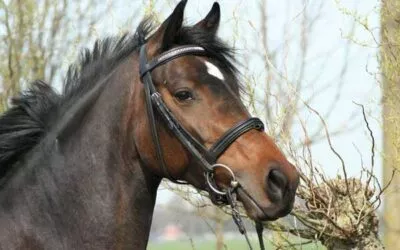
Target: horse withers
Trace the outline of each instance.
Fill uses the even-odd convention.
[[[0,249],[102,249],[119,248],[146,249],[158,187],[163,177],[179,183],[188,183],[199,189],[208,191],[212,200],[218,204],[230,203],[232,193],[242,203],[249,217],[255,221],[274,220],[288,214],[292,209],[299,176],[294,166],[290,164],[269,136],[263,132],[263,123],[257,118],[251,117],[240,99],[242,88],[237,77],[232,50],[216,37],[220,19],[220,7],[216,2],[206,17],[193,26],[182,26],[185,1],[181,1],[170,15],[156,30],[148,18],[141,23],[134,34],[108,38],[96,42],[93,51],[83,51],[79,65],[70,66],[62,94],[55,93],[49,85],[39,81],[34,83],[30,89],[13,100],[13,106],[0,117]]]

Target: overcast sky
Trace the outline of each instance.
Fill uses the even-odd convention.
[[[341,89],[341,95],[336,108],[327,122],[329,129],[334,130],[350,123],[360,124],[352,131],[333,138],[333,144],[346,162],[349,174],[355,176],[360,172],[360,156],[355,147],[362,153],[365,165],[369,166],[370,148],[370,139],[367,135],[360,112],[353,113],[357,108],[353,102],[364,104],[377,142],[377,162],[376,173],[381,176],[381,161],[379,156],[381,147],[380,109],[378,105],[380,101],[380,89],[376,79],[377,68],[376,45],[370,33],[363,29],[362,25],[356,25],[355,34],[351,37],[359,43],[351,42],[346,58],[346,47],[349,42],[347,37],[354,21],[353,16],[360,16],[379,39],[379,2],[372,0],[287,0],[268,0],[268,41],[270,48],[278,50],[275,77],[287,77],[295,80],[299,71],[301,52],[299,48],[302,14],[307,13],[311,18],[317,17],[308,42],[310,46],[306,56],[307,66],[305,70],[303,81],[309,87],[300,94],[301,98],[305,100],[310,96],[320,91],[321,87],[325,90],[310,105],[320,113],[326,113],[335,96],[342,65],[347,61],[348,66]],[[226,0],[220,1],[222,16],[219,33],[222,39],[235,46],[238,52],[238,58],[243,67],[243,73],[255,75],[260,89],[257,96],[263,97],[262,87],[264,83],[265,66],[251,53],[260,50],[259,38],[260,16],[259,1]],[[116,0],[113,7],[95,28],[97,37],[133,30],[145,12],[149,1],[122,1]],[[335,176],[340,170],[340,162],[330,150],[326,140],[322,140],[312,147],[313,158],[329,176]],[[211,8],[213,1],[205,0],[199,1],[189,0],[185,12],[185,22],[193,24],[205,16]],[[170,14],[177,1],[170,0],[154,5],[161,21]],[[309,112],[303,112],[299,115],[306,121],[306,125],[311,131],[321,125],[318,118]],[[305,137],[298,123],[294,128],[294,143],[300,143]],[[166,202],[170,196],[169,192],[161,191],[158,196],[158,202]]]

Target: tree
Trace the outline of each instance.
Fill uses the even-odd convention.
[[[0,0],[0,30],[5,32],[0,32],[0,113],[6,109],[8,105],[8,98],[15,95],[32,81],[38,79],[42,79],[52,83],[60,71],[63,61],[66,60],[67,56],[73,54],[72,45],[81,43],[86,41],[93,36],[94,29],[91,29],[105,10],[104,8],[97,7],[97,0],[78,1],[38,0],[20,0],[10,1]]]
[[[249,94],[248,101],[251,110],[268,122],[269,134],[277,138],[291,159],[297,159],[296,165],[302,170],[302,184],[298,193],[305,205],[296,207],[293,214],[297,221],[302,222],[302,226],[288,224],[287,220],[264,225],[269,229],[288,232],[311,241],[319,240],[329,248],[358,247],[368,246],[380,243],[377,236],[378,226],[376,211],[380,203],[380,196],[390,182],[393,168],[399,165],[399,124],[399,71],[398,46],[400,39],[399,18],[399,4],[397,0],[384,1],[382,12],[382,72],[385,77],[384,110],[386,183],[381,189],[372,170],[374,163],[374,144],[372,144],[372,156],[371,168],[363,168],[364,177],[359,179],[349,178],[346,174],[346,166],[342,160],[342,176],[332,180],[328,179],[314,161],[311,150],[312,145],[322,141],[328,141],[332,152],[336,151],[330,142],[330,137],[345,133],[361,124],[353,121],[354,115],[343,119],[346,127],[340,125],[328,131],[326,123],[334,112],[344,84],[348,65],[351,40],[349,40],[343,54],[343,64],[334,66],[339,68],[337,78],[320,85],[320,78],[306,79],[306,73],[312,65],[308,60],[313,41],[319,41],[318,34],[313,33],[319,21],[325,1],[321,0],[310,4],[305,0],[300,5],[299,12],[294,15],[286,15],[281,36],[274,38],[283,41],[281,47],[274,47],[269,39],[273,25],[269,10],[272,1],[260,0],[258,10],[260,14],[258,25],[251,23],[256,17],[246,18],[235,12],[229,22],[232,23],[233,45],[237,44],[239,37],[249,37],[252,29],[259,36],[251,37],[251,44],[244,43],[244,72]],[[7,108],[7,98],[14,95],[34,79],[44,79],[49,82],[57,82],[61,67],[68,58],[75,58],[78,45],[96,37],[95,23],[111,6],[104,6],[103,1],[93,0],[78,1],[36,0],[0,0],[0,86],[0,112]],[[394,179],[395,186],[390,187],[385,209],[389,216],[386,221],[389,228],[400,229],[394,222],[399,221],[400,195],[395,189],[400,183],[400,179]],[[210,219],[221,227],[230,216],[221,216],[220,210],[208,207],[200,209],[203,204],[210,207],[209,202],[193,203],[201,217]],[[136,4],[148,14],[156,12],[155,8],[167,11],[174,6],[176,1],[162,1],[152,0]],[[312,107],[319,104],[321,93],[333,90],[334,94],[326,109],[317,111]],[[330,60],[329,56],[337,47],[323,55],[319,55],[319,70],[323,70],[326,61]],[[288,51],[294,47],[300,52],[289,65],[285,58]],[[264,65],[258,73],[246,68],[250,60],[257,60],[256,65]],[[387,246],[396,245],[393,241],[400,238],[395,230],[388,234]],[[300,2],[288,1],[277,1],[281,5],[286,5],[287,13]],[[247,24],[248,34],[237,33],[239,25]],[[311,116],[316,119],[317,126],[311,127],[308,120]],[[294,34],[289,31],[293,27],[301,32]],[[110,15],[104,15],[105,20],[111,19]],[[363,118],[367,123],[367,117],[363,111]],[[186,191],[179,194],[183,196],[191,191]],[[297,242],[291,243],[289,238],[289,247]],[[295,129],[298,135],[293,136]],[[216,235],[222,236],[217,230]],[[243,49],[242,44],[238,48]]]
[[[290,223],[286,220],[264,224],[267,228],[287,236],[287,232],[305,239],[301,243],[319,241],[329,249],[382,249],[383,246],[379,238],[379,223],[377,210],[380,206],[383,192],[387,189],[387,185],[381,185],[374,171],[376,148],[373,132],[363,105],[354,104],[350,102],[347,108],[352,110],[348,118],[343,119],[344,126],[335,124],[328,129],[329,121],[333,114],[342,112],[338,104],[345,86],[353,47],[358,45],[355,34],[356,26],[361,24],[357,13],[341,6],[337,0],[340,12],[354,19],[344,37],[343,58],[339,64],[334,64],[337,74],[332,80],[322,84],[319,75],[311,77],[307,74],[314,63],[319,64],[322,73],[337,48],[309,60],[313,44],[321,39],[315,32],[325,8],[326,1],[316,1],[312,5],[303,0],[300,10],[293,15],[288,15],[280,37],[273,37],[283,42],[280,47],[270,45],[270,29],[279,24],[272,23],[270,17],[274,12],[268,11],[272,1],[259,1],[260,21],[256,22],[253,15],[249,20],[235,15],[235,23],[247,23],[256,35],[250,43],[242,43],[250,47],[244,48],[251,53],[245,53],[245,80],[247,84],[249,106],[252,112],[265,119],[268,125],[268,133],[275,137],[301,172],[302,181],[297,194],[302,203],[296,205],[292,213],[295,223]],[[363,128],[371,144],[370,151],[360,152],[361,174],[354,177],[347,174],[353,166],[344,160],[338,151],[339,145],[333,144],[333,137],[345,134],[352,130]],[[321,142],[326,143],[329,147],[325,154],[333,154],[340,172],[336,177],[324,174],[323,168],[313,159],[312,146]],[[277,244],[278,249],[297,247],[298,239],[292,241],[293,237],[284,237],[282,244]],[[280,6],[284,5],[289,11],[298,2],[288,1],[279,1]],[[287,51],[293,49],[299,52],[295,58],[286,59]],[[256,60],[258,65],[265,66],[258,72],[254,71],[252,60]],[[370,161],[363,162],[363,154],[369,154]],[[322,101],[327,108],[313,108],[321,106]],[[300,31],[293,34],[290,29]],[[244,37],[250,36],[248,31]]]
[[[381,53],[381,69],[383,84],[382,83],[383,93],[382,101],[383,107],[383,125],[384,147],[383,176],[385,184],[392,182],[385,195],[384,204],[384,227],[385,225],[384,238],[385,246],[389,249],[397,249],[400,244],[400,193],[399,189],[400,185],[400,175],[396,173],[392,181],[391,177],[393,170],[399,170],[400,166],[400,2],[396,0],[386,0],[382,1],[381,18],[381,36],[382,40]]]

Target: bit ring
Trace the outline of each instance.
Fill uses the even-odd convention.
[[[217,194],[222,195],[227,195],[227,191],[220,190],[220,189],[213,184],[214,182],[212,181],[213,179],[214,170],[219,167],[226,169],[230,174],[232,176],[231,185],[232,188],[236,188],[238,185],[238,183],[232,170],[226,165],[217,163],[212,165],[212,171],[210,171],[206,172],[206,179],[207,183],[211,190]]]

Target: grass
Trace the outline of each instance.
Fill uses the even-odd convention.
[[[215,242],[214,240],[195,240],[191,241],[187,239],[176,241],[170,241],[159,243],[149,243],[147,250],[192,250],[190,249],[197,250],[209,250],[216,249]],[[242,250],[249,249],[244,238],[242,239],[233,239],[225,241],[225,250]],[[312,250],[320,250],[325,249],[318,244],[310,243],[310,244],[297,247],[293,249]],[[269,241],[265,241],[265,246],[268,250],[272,249],[276,249],[273,244]],[[254,249],[259,249],[258,242],[257,240],[253,240],[251,243]]]
[[[172,241],[160,243],[153,243],[149,244],[147,250],[180,250],[182,249],[205,250],[216,249],[215,241],[199,241],[201,240],[191,242],[188,240],[183,240],[181,241]],[[241,240],[230,240],[225,242],[226,248],[224,249],[231,250],[240,250],[247,249],[247,245],[245,239]],[[271,244],[266,244],[267,249],[271,249]],[[257,242],[252,242],[253,246],[255,243]]]

